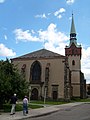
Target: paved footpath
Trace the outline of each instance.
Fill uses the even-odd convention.
[[[59,110],[66,109],[68,109],[75,106],[80,105],[85,103],[79,102],[74,102],[76,103],[71,103],[60,105],[55,105],[42,108],[36,109],[30,109],[28,115],[26,116],[24,116],[22,111],[18,112],[17,111],[15,115],[10,115],[10,113],[1,113],[0,118],[0,120],[23,120],[27,118],[31,118],[35,117],[42,116],[55,112]]]

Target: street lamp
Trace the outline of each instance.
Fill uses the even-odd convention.
[[[47,87],[45,85],[44,96],[44,105],[46,102],[46,97]]]
[[[29,84],[29,101],[30,103],[31,91],[31,86]]]

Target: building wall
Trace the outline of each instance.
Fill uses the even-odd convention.
[[[64,98],[64,63],[62,62],[63,60],[63,58],[59,58],[57,59],[40,59],[36,60],[39,61],[41,66],[41,81],[45,83],[45,69],[48,63],[50,64],[49,69],[49,75],[48,90],[48,97],[51,98],[52,98],[52,94],[53,86],[57,86],[58,90],[58,99],[60,98]],[[21,72],[21,67],[22,69],[23,64],[26,64],[25,75],[27,81],[31,80],[30,79],[30,70],[31,66],[35,60],[29,60],[31,59],[27,60],[24,59],[22,60],[17,59],[19,60],[13,60],[13,63],[18,66],[19,71]],[[45,88],[44,84],[42,87],[42,91],[40,85],[34,84],[30,87],[32,87],[32,89],[35,88],[37,88],[39,92],[39,98],[41,93],[44,98],[44,86]]]
[[[69,65],[71,72],[71,84],[73,88],[73,96],[76,97],[80,97],[80,77],[81,65],[80,56],[76,55],[77,56],[74,55],[70,56],[72,55],[68,56]],[[72,61],[74,60],[75,61],[75,65],[72,65]]]
[[[59,98],[63,98],[64,96],[64,64],[62,63],[62,59],[57,59],[59,60],[55,59],[57,60],[50,60],[50,72],[49,85],[49,94],[50,98],[52,94],[51,93],[52,89],[52,85],[58,85],[58,96]]]
[[[69,57],[68,55],[68,60],[70,69],[71,71],[74,70],[79,70],[77,71],[81,70],[81,65],[80,56],[76,55],[70,55]],[[72,61],[74,60],[75,61],[75,65],[72,65]]]

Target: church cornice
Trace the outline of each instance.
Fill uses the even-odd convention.
[[[42,59],[42,57],[36,58],[38,57],[28,58],[30,57],[24,58],[14,58],[10,60],[12,61],[17,61],[21,60],[19,61],[30,60],[41,60],[54,59],[65,59],[67,57],[63,56],[59,56],[57,57],[51,57],[47,58],[43,57]]]
[[[22,55],[22,56],[11,59],[12,61],[15,60],[35,60],[48,59],[56,59],[65,58],[65,56],[63,55],[61,55],[57,53],[44,49],[42,49],[28,54]]]

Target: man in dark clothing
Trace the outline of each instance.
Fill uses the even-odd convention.
[[[15,109],[17,98],[15,93],[14,96],[11,97],[11,105],[12,103],[11,114],[9,115],[14,115],[15,113]]]

